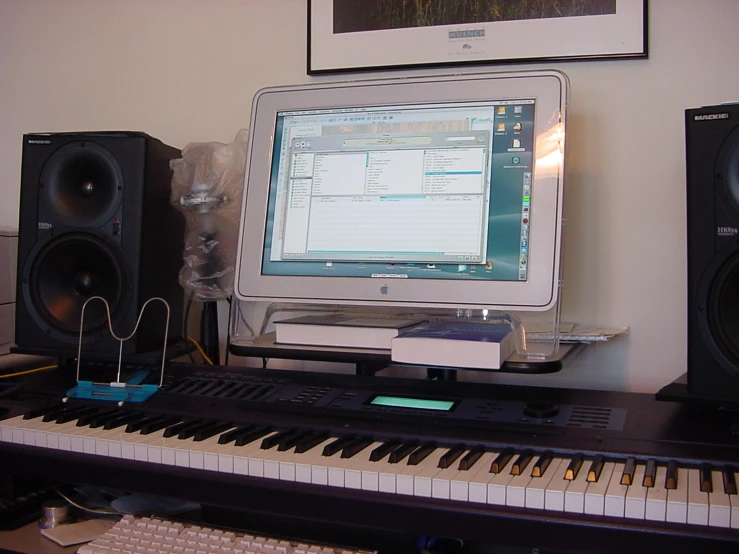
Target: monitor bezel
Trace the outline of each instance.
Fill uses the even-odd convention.
[[[564,168],[564,145],[568,82],[567,77],[560,71],[521,71],[515,72],[434,76],[337,82],[266,88],[258,91],[253,100],[240,224],[234,292],[239,300],[250,301],[442,308],[477,308],[508,310],[549,310],[556,304],[559,292]],[[264,275],[261,271],[267,219],[275,123],[279,112],[300,110],[468,101],[498,101],[512,99],[535,99],[535,142],[528,277],[526,281],[391,279],[345,277]]]

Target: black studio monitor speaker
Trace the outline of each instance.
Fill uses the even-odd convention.
[[[83,304],[92,296],[101,296],[108,301],[114,333],[127,337],[134,329],[141,309],[149,298],[160,297],[169,303],[171,313],[168,338],[170,342],[181,338],[183,293],[178,281],[184,238],[184,216],[170,204],[171,172],[168,161],[180,157],[180,151],[143,133],[129,132],[91,132],[24,135],[23,143],[18,259],[16,326],[17,352],[76,356]],[[109,334],[105,304],[95,299],[89,303],[84,313],[83,354],[118,355],[119,343]],[[124,354],[129,355],[162,350],[167,309],[158,301],[147,306],[136,335],[124,344]]]
[[[688,241],[688,391],[690,395],[707,400],[739,402],[739,104],[727,104],[686,110],[687,219]]]

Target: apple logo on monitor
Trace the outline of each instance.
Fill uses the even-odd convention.
[[[389,287],[386,285],[382,285],[379,290],[382,295],[387,295],[389,290]]]

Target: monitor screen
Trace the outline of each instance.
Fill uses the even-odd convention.
[[[559,269],[566,79],[557,72],[521,72],[516,73],[351,82],[264,89],[256,95],[253,107],[240,238],[236,293],[239,298],[279,301],[441,307],[476,307],[514,309],[549,309],[556,299]]]

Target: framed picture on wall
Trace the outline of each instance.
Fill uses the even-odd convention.
[[[308,0],[308,51],[307,70],[309,74],[467,64],[501,64],[592,59],[647,57],[647,0]]]

